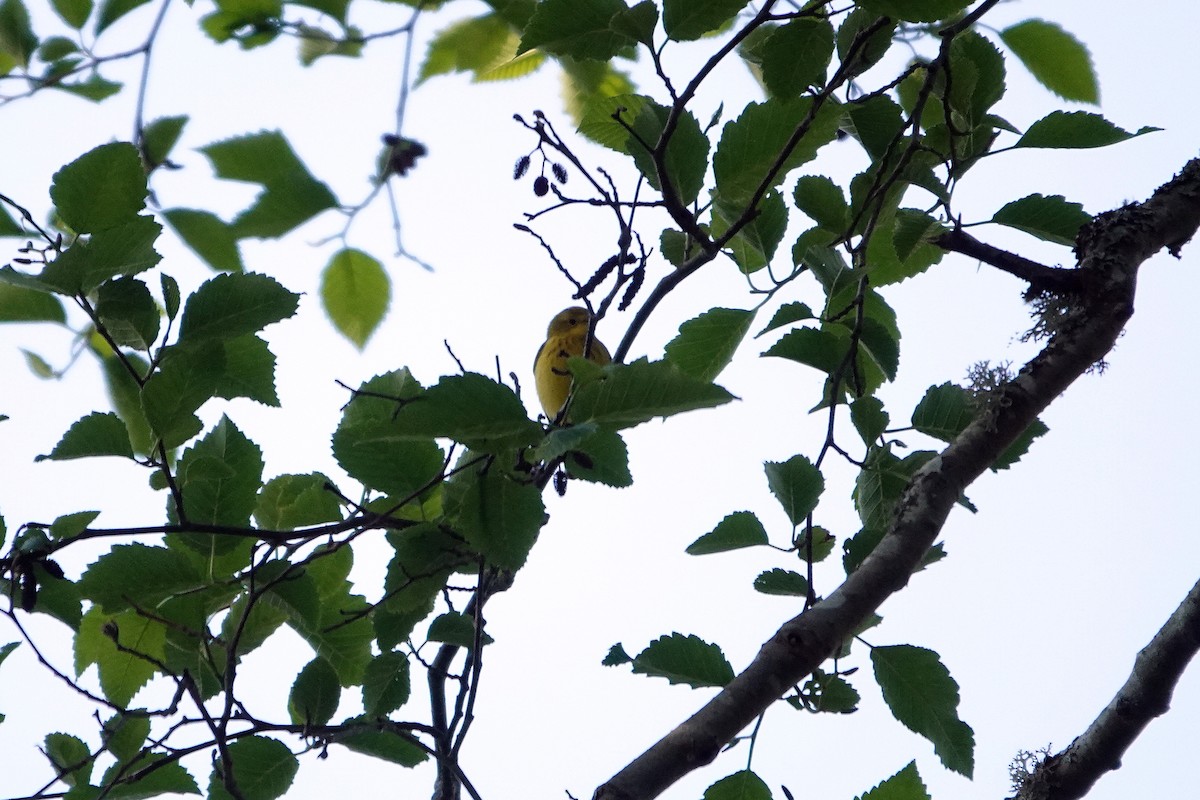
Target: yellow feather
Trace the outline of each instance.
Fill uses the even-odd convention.
[[[558,416],[570,394],[572,378],[567,365],[568,358],[583,356],[590,319],[587,309],[582,307],[571,307],[557,314],[549,324],[546,341],[541,345],[535,358],[534,369],[535,384],[540,402],[547,417],[553,421]],[[602,343],[593,337],[587,359],[599,365],[611,363],[611,355]]]

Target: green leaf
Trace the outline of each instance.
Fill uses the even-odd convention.
[[[97,147],[81,156],[55,173],[50,192],[59,216],[77,233],[91,233],[129,223],[144,208],[147,191],[146,177],[137,149],[129,143],[115,142]]]
[[[791,302],[783,305],[778,309],[766,327],[756,335],[755,339],[771,331],[798,321],[802,321],[815,318],[809,306],[805,303]]]
[[[114,616],[106,615],[99,606],[93,606],[83,617],[75,638],[75,669],[77,677],[93,663],[98,667],[101,688],[105,697],[118,706],[127,706],[134,696],[157,672],[156,667],[141,655],[162,661],[165,657],[166,627],[161,623],[147,618],[134,611],[125,611]],[[112,640],[114,635],[120,643],[124,651],[119,651]]]
[[[474,650],[476,637],[475,621],[472,617],[456,612],[447,612],[434,619],[430,625],[427,635],[427,641],[440,642]],[[480,633],[480,643],[485,645],[494,642],[493,638],[485,633]]]
[[[38,46],[38,40],[33,30],[28,12],[21,0],[3,0],[0,4],[0,55],[8,57],[2,61],[8,61],[20,67],[28,67],[30,60]]]
[[[876,444],[888,426],[890,418],[884,409],[882,401],[874,396],[859,398],[851,403],[851,419],[855,427],[865,444],[869,446]]]
[[[194,413],[209,399],[215,396],[224,370],[224,349],[220,343],[209,343],[192,348],[173,347],[167,350],[158,370],[153,373],[141,389],[141,408],[145,420],[167,447],[175,447],[190,439],[201,431],[202,425]],[[127,427],[130,418],[125,416]]]
[[[285,794],[292,785],[298,768],[298,760],[284,743],[272,738],[256,735],[239,738],[228,745],[227,751],[233,763],[232,779],[238,790],[241,800],[275,800]],[[221,761],[217,760],[210,778],[207,797],[211,800],[234,800],[234,796],[225,787],[220,770]]]
[[[392,651],[383,653],[373,659],[366,669],[362,688],[364,712],[367,717],[379,717],[386,716],[406,703],[410,694],[410,672],[408,658],[404,653]]]
[[[22,349],[21,351],[28,367],[33,374],[39,378],[44,379],[57,378],[58,374],[50,364],[43,358],[39,355],[28,350]]]
[[[668,37],[677,41],[694,40],[720,28],[732,20],[747,4],[748,0],[663,0],[663,24]]]
[[[618,429],[632,427],[657,417],[665,417],[691,410],[719,406],[735,398],[723,388],[687,375],[668,361],[649,362],[644,358],[630,364],[605,366],[599,379],[585,384],[578,389],[571,407],[572,419],[579,422],[592,421]]]
[[[874,447],[869,451],[863,468],[859,473],[853,495],[858,512],[865,527],[882,532],[887,530],[891,523],[895,506],[915,472],[937,454],[930,451],[916,451],[899,460],[891,452],[891,444],[884,447]]]
[[[106,613],[113,614],[135,608],[148,609],[155,607],[167,598],[194,590],[201,585],[201,578],[189,560],[182,554],[172,549],[136,544],[116,545],[87,568],[77,583],[83,597],[93,602]]]
[[[632,658],[625,651],[621,643],[613,644],[602,661],[602,666],[617,666],[623,664],[632,662]]]
[[[185,115],[158,118],[143,127],[141,134],[141,143],[144,155],[151,168],[164,164],[167,160],[171,151],[177,143],[184,127],[189,118]]]
[[[129,277],[125,277],[106,282],[99,287],[96,306],[96,312],[102,325],[117,345],[132,347],[146,352],[157,339],[159,332],[160,313],[147,285],[143,281]]]
[[[858,692],[845,680],[838,676],[829,674],[817,669],[803,685],[802,693],[809,707],[819,712],[832,713],[849,713],[856,711],[861,698]],[[793,698],[786,698],[790,704]]]
[[[473,449],[493,451],[497,449],[532,444],[541,434],[541,427],[528,418],[524,405],[511,389],[480,374],[468,372],[460,375],[446,376],[423,394],[394,411],[392,428],[397,438],[449,438],[466,444]]]
[[[763,81],[772,95],[782,99],[797,97],[811,85],[820,85],[825,83],[827,68],[831,61],[834,49],[834,30],[827,19],[802,18],[794,20],[776,29],[760,48]]]
[[[165,794],[200,794],[199,788],[195,780],[183,766],[167,755],[149,755],[136,764],[140,777],[134,781],[113,785],[113,781],[118,780],[123,769],[127,768],[127,764],[115,763],[107,770],[101,784],[107,786],[112,785],[112,789],[102,795],[109,800],[140,800]]]
[[[484,15],[458,21],[447,26],[434,35],[429,44],[424,61],[419,69],[417,85],[437,75],[459,72],[471,72],[477,76],[494,67],[502,60],[509,61],[516,53],[516,48],[519,38],[513,27],[498,14],[489,13]]]
[[[784,462],[767,462],[764,466],[771,492],[781,504],[793,526],[799,526],[814,509],[824,488],[824,479],[819,469],[803,455],[796,455]]]
[[[988,110],[1004,95],[1006,73],[1003,56],[991,41],[971,29],[956,36],[951,46],[950,61],[952,77],[950,103],[951,108],[963,115],[971,126],[984,123]],[[989,138],[991,133],[990,125],[985,132]]]
[[[90,15],[93,8],[93,0],[52,0],[52,5],[55,11],[68,25],[77,30],[82,28]]]
[[[301,475],[294,474],[277,476],[266,483],[259,494],[254,512],[254,519],[260,527],[272,530],[288,530],[340,520],[342,516],[337,495],[329,489],[333,485],[329,478],[318,472]]]
[[[154,249],[154,244],[161,232],[161,225],[149,217],[131,217],[125,222],[93,233],[89,238],[77,240],[46,267],[38,277],[48,287],[61,294],[83,294],[92,292],[106,280],[119,275],[133,275],[153,267],[162,259]]]
[[[48,532],[51,538],[59,541],[76,536],[84,531],[100,515],[100,511],[84,511],[58,516],[51,525]]]
[[[47,614],[62,622],[74,631],[78,631],[82,618],[82,607],[81,598],[76,583],[49,573],[41,564],[34,566],[38,589],[34,612]],[[5,582],[0,581],[0,586]]]
[[[821,227],[836,234],[844,232],[849,224],[849,208],[842,189],[826,176],[803,176],[797,182],[794,192],[795,205]]]
[[[780,357],[813,367],[827,373],[834,373],[845,358],[847,347],[846,339],[833,329],[824,329],[801,327],[788,332],[761,355],[765,357]]]
[[[303,725],[325,725],[332,718],[338,707],[341,690],[337,674],[328,661],[318,656],[308,663],[299,673],[291,688],[288,704],[289,716],[294,724]]]
[[[237,242],[238,237],[235,228],[210,212],[201,210],[178,208],[164,211],[164,217],[188,247],[211,268],[218,271],[243,272],[244,268]]]
[[[990,467],[994,471],[1007,468],[1018,461],[1028,450],[1034,440],[1048,432],[1049,428],[1039,419],[1035,419],[1025,431],[1007,448],[997,458]]]
[[[151,0],[101,0],[100,10],[96,24],[96,34],[98,35],[122,17],[134,10],[149,2]]]
[[[934,22],[954,16],[970,5],[971,0],[862,0],[861,6],[880,15],[911,22]]]
[[[515,571],[523,565],[544,522],[545,508],[540,490],[532,485],[519,483],[493,470],[447,484],[445,503],[448,515],[452,517],[470,545],[494,566]]]
[[[863,794],[859,800],[930,800],[930,796],[917,770],[915,762],[911,762],[900,771]]]
[[[111,354],[104,358],[102,365],[108,397],[127,430],[129,440],[136,454],[147,454],[154,443],[154,437],[142,407],[141,398],[141,388],[130,373],[130,368],[136,371],[140,377],[145,375],[148,368],[147,362],[135,353],[129,353],[122,360]]]
[[[1006,204],[996,212],[990,221],[1021,230],[1045,241],[1068,246],[1073,245],[1081,227],[1093,218],[1083,210],[1082,204],[1067,201],[1062,195],[1047,196],[1033,194]]]
[[[260,449],[244,435],[228,418],[223,416],[209,434],[183,453],[177,467],[177,482],[184,501],[182,510],[190,523],[230,526],[247,526],[255,506],[262,479],[263,460]]]
[[[260,184],[264,188],[252,206],[241,213],[232,224],[239,238],[253,237],[274,238],[284,235],[324,210],[338,206],[336,198],[326,185],[314,178],[280,131],[265,131],[215,143],[200,149],[211,162],[218,177],[229,180],[242,181]]]
[[[351,594],[344,587],[339,593],[321,598],[320,619],[314,625],[303,618],[291,617],[287,623],[321,656],[334,668],[343,687],[361,684],[365,669],[371,659],[371,645],[375,638],[373,628],[368,618],[369,607],[361,596]]]
[[[97,73],[92,73],[86,79],[69,83],[63,82],[55,84],[52,88],[95,102],[99,102],[120,92],[123,87],[122,83],[107,80]]]
[[[61,36],[53,36],[44,40],[39,44],[36,55],[39,60],[49,63],[71,56],[79,52],[79,46],[74,40]]]
[[[747,223],[725,245],[743,273],[752,273],[767,266],[773,258],[787,228],[788,214],[785,203],[777,190],[771,190],[765,194]],[[722,237],[742,215],[743,209],[734,204],[727,204],[718,197],[712,208],[711,234],[715,237]]]
[[[389,731],[368,730],[339,737],[337,743],[352,751],[368,755],[392,763],[411,768],[425,761],[430,756],[414,740],[405,735]],[[354,722],[348,719],[347,724]]]
[[[269,325],[294,315],[298,306],[299,295],[289,291],[269,276],[253,273],[220,274],[206,281],[189,297],[185,305],[180,330],[180,340],[196,341],[208,338],[230,339],[259,331]]]
[[[743,770],[732,774],[715,782],[706,789],[703,796],[703,800],[771,800],[772,794],[766,783],[756,774],[749,770]]]
[[[62,324],[66,323],[66,315],[61,301],[55,296],[44,291],[0,283],[0,322],[53,322]]]
[[[633,39],[614,30],[609,23],[613,17],[627,10],[625,3],[620,0],[541,0],[525,28],[518,51],[518,55],[537,48],[549,53],[578,59],[609,60],[634,43]]]
[[[861,74],[879,61],[891,47],[896,26],[896,20],[891,15],[873,12],[864,7],[859,7],[852,10],[845,18],[837,31],[836,42],[838,56],[845,64],[844,68],[851,77]]]
[[[976,412],[971,400],[970,393],[962,387],[948,382],[937,386],[931,386],[913,411],[911,423],[916,430],[946,442],[953,441],[974,419]]]
[[[1160,131],[1160,128],[1145,126],[1132,133],[1116,126],[1101,115],[1080,111],[1074,112],[1054,111],[1031,125],[1013,147],[1060,148],[1091,148],[1107,146],[1149,133]]]
[[[391,282],[381,263],[365,252],[350,247],[336,252],[323,271],[320,292],[323,307],[336,328],[361,350],[378,327],[389,308],[391,296]]]
[[[254,335],[246,335],[223,342],[224,356],[222,362],[222,372],[212,393],[216,396],[226,398],[245,397],[266,405],[276,407],[280,405],[274,382],[275,368],[275,357],[264,340]]]
[[[713,381],[730,362],[737,348],[747,333],[754,318],[754,312],[739,309],[713,308],[682,324],[679,329],[679,334],[665,346],[665,359],[673,364],[682,372],[703,381]]]
[[[94,760],[87,745],[80,738],[64,733],[50,733],[44,738],[43,751],[53,766],[58,778],[71,787],[88,785]]]
[[[104,722],[102,737],[106,747],[119,761],[129,761],[140,751],[150,732],[150,722],[148,717],[118,712]]]
[[[717,645],[705,642],[696,636],[676,633],[667,636],[662,636],[651,643],[632,660],[634,673],[667,678],[671,684],[683,683],[695,688],[724,686],[735,677],[733,669]]]
[[[937,653],[931,650],[907,645],[876,647],[870,651],[876,679],[888,706],[897,720],[933,743],[937,754],[945,767],[970,778],[973,772],[974,737],[971,728],[957,717],[959,699],[958,686],[941,662]]]
[[[164,273],[160,275],[160,286],[163,298],[164,306],[164,312],[168,319],[173,321],[178,313],[180,305],[180,292],[178,282],[171,276]]]
[[[1029,19],[1000,31],[1001,39],[1017,56],[1025,66],[1042,85],[1063,99],[1099,105],[1099,86],[1091,56],[1085,45],[1058,25],[1041,19]]]
[[[841,115],[838,106],[829,100],[817,107],[811,98],[800,98],[792,101],[768,100],[762,103],[749,103],[738,119],[725,125],[713,161],[713,166],[717,189],[722,200],[731,205],[746,204],[762,185],[767,189],[778,186],[790,171],[813,159],[819,149],[834,139]],[[786,148],[794,139],[794,146],[784,154]]]
[[[905,127],[903,115],[900,107],[897,103],[886,96],[876,95],[863,100],[846,104],[845,111],[850,133],[861,142],[868,155],[875,161],[881,161],[889,150],[893,150]],[[830,230],[840,232],[839,228]]]
[[[126,426],[116,414],[94,412],[75,422],[49,454],[38,457],[34,460],[62,460],[98,456],[115,456],[133,458],[133,452]]]
[[[802,575],[793,571],[777,568],[759,574],[755,579],[753,585],[754,589],[762,594],[788,596],[807,597],[809,592],[809,585],[807,579]]]
[[[686,552],[691,555],[701,555],[728,551],[753,546],[769,544],[768,536],[762,524],[751,511],[738,511],[727,516],[711,531],[701,536],[686,548]]]
[[[643,0],[630,8],[616,15],[610,21],[610,25],[614,31],[631,38],[649,47],[654,47],[653,35],[659,18],[659,11],[653,0]]]
[[[613,487],[626,487],[632,485],[632,477],[629,470],[628,459],[628,451],[624,440],[616,432],[596,427],[588,436],[566,453],[565,463],[571,476]],[[582,427],[574,424],[565,430]]]

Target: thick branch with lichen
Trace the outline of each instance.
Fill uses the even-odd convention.
[[[714,759],[722,747],[793,686],[819,666],[868,614],[905,585],[926,551],[941,532],[950,511],[964,490],[1073,382],[1109,352],[1132,314],[1137,272],[1144,261],[1163,248],[1176,252],[1200,227],[1200,161],[1191,161],[1175,179],[1159,188],[1150,200],[1098,216],[1080,235],[1076,250],[1079,269],[1088,274],[1074,312],[1043,348],[1012,380],[998,389],[1003,402],[990,403],[952,443],[914,475],[899,502],[889,531],[857,570],[826,599],[783,625],[763,646],[752,663],[703,708],[669,733],[596,790],[593,800],[639,800],[656,797],[683,776]]]

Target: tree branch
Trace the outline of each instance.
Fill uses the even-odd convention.
[[[1173,691],[1188,664],[1200,648],[1200,581],[1198,581],[1161,629],[1138,655],[1130,676],[1108,705],[1081,736],[1063,751],[1045,760],[1027,777],[1013,800],[1073,800],[1085,796],[1101,776],[1120,767],[1122,756],[1150,721],[1168,711]]]
[[[763,711],[827,659],[862,619],[905,585],[929,546],[934,542],[961,493],[1026,429],[1036,416],[1111,349],[1132,313],[1138,267],[1164,246],[1175,253],[1200,227],[1200,159],[1195,159],[1145,203],[1129,205],[1096,218],[1081,232],[1076,248],[1079,270],[1088,273],[1079,298],[1045,347],[1013,380],[996,390],[996,396],[949,446],[914,475],[897,505],[889,531],[856,571],[826,599],[784,624],[760,650],[753,662],[712,700],[595,791],[594,800],[639,800],[656,797],[687,773],[712,761],[723,747]]]
[[[1035,294],[1045,290],[1060,293],[1069,293],[1078,291],[1080,287],[1079,271],[1072,269],[1050,267],[985,243],[975,238],[960,227],[956,227],[932,240],[934,244],[946,250],[963,254],[1024,280],[1029,284],[1029,292]]]

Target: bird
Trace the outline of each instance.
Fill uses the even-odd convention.
[[[584,348],[591,320],[591,313],[585,307],[570,307],[556,314],[549,324],[546,341],[541,345],[535,358],[534,367],[535,384],[540,402],[547,418],[553,421],[557,419],[569,397],[572,381],[572,376],[567,365],[568,358],[584,356]],[[586,358],[601,367],[612,362],[608,349],[593,336]]]

